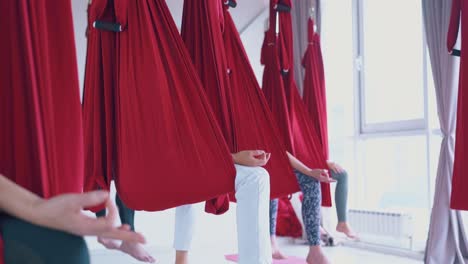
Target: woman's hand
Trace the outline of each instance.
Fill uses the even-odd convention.
[[[338,174],[345,172],[345,171],[340,165],[336,163],[331,161],[327,161],[327,164],[330,170]]]
[[[328,183],[332,183],[337,181],[332,178],[330,178],[327,170],[319,169],[311,169],[305,174],[307,175],[314,178],[320,182]]]
[[[254,167],[261,166],[265,166],[268,162],[271,156],[271,153],[266,153],[265,151],[261,150],[244,150],[246,151],[241,151],[237,153],[232,154],[235,163],[240,165]]]
[[[81,236],[98,236],[100,237],[138,243],[145,243],[145,238],[141,234],[131,231],[129,225],[115,226],[117,215],[117,210],[115,204],[110,201],[108,192],[102,191],[94,191],[89,193],[79,194],[65,194],[56,196],[49,199],[39,199],[32,210],[36,212],[33,220],[36,224],[50,228],[59,230]],[[83,211],[84,208],[93,207],[106,202],[106,208],[108,212],[107,216],[98,218],[87,216]]]

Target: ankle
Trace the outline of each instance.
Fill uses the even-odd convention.
[[[178,251],[180,250],[176,251],[176,259],[175,264],[188,264],[188,251]]]

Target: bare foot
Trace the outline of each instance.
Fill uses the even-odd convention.
[[[120,248],[120,244],[115,240],[104,238],[98,237],[98,242],[104,246],[106,248],[110,250],[116,250]]]
[[[284,255],[279,248],[275,235],[271,235],[270,237],[271,241],[272,254],[272,258],[275,259],[279,260],[283,259],[287,259],[287,256]]]
[[[275,259],[279,260],[283,259],[287,259],[288,257],[283,254],[279,249],[272,249],[273,255],[272,253],[272,258]]]
[[[340,222],[337,224],[336,231],[339,232],[344,233],[348,238],[353,239],[358,239],[358,237],[356,233],[354,233],[354,232],[347,223],[348,222]]]
[[[123,252],[131,256],[140,261],[150,263],[155,263],[155,259],[143,248],[141,244],[129,242],[123,242],[120,247],[119,249]]]
[[[313,251],[309,251],[309,253],[306,259],[307,264],[331,264],[331,263],[321,250],[317,250]]]

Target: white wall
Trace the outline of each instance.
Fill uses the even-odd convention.
[[[258,81],[261,86],[262,83],[263,67],[260,62],[261,52],[261,48],[263,43],[265,27],[264,28],[265,21],[268,17],[268,10],[264,10],[264,11],[260,13],[254,21],[242,32],[241,36],[245,49]]]
[[[246,50],[259,81],[261,82],[262,70],[260,63],[260,51],[263,40],[263,30],[264,21],[268,14],[262,11],[265,7],[267,2],[263,0],[254,1],[250,0],[240,0],[237,8],[231,12],[237,26],[244,29],[242,37]],[[198,204],[199,217],[198,226],[194,240],[195,247],[203,247],[215,243],[221,243],[227,253],[237,252],[236,239],[235,217],[236,205],[231,203],[231,210],[223,216],[214,216],[203,213],[203,204]],[[171,250],[172,245],[174,226],[174,209],[153,213],[143,212],[137,212],[136,221],[137,230],[145,234],[147,238],[149,247],[154,248]],[[85,32],[87,21],[87,16],[86,11],[87,5],[87,1],[83,0],[72,0],[75,31],[75,35],[80,82],[80,88],[82,93],[86,53],[86,41]],[[180,26],[180,21],[182,17],[182,8],[183,0],[170,0],[168,3],[169,7],[175,18],[176,24]],[[87,239],[91,250],[95,249],[102,248],[94,239]],[[249,2],[249,6],[242,5]]]
[[[75,38],[76,45],[78,66],[80,85],[80,94],[82,94],[83,83],[84,77],[84,70],[86,55],[86,39],[85,34],[87,23],[87,12],[86,14],[87,6],[88,1],[82,0],[72,0],[73,18],[74,22]]]

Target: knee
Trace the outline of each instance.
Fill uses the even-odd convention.
[[[193,215],[195,213],[195,209],[196,209],[194,204],[185,204],[187,205],[183,205],[176,207],[176,215]]]
[[[347,171],[342,171],[344,172],[340,173],[339,177],[341,181],[346,182],[348,181],[348,175]]]
[[[262,187],[267,186],[269,187],[270,183],[270,177],[268,171],[262,167],[256,167],[252,168],[249,179],[252,183],[258,185]]]

